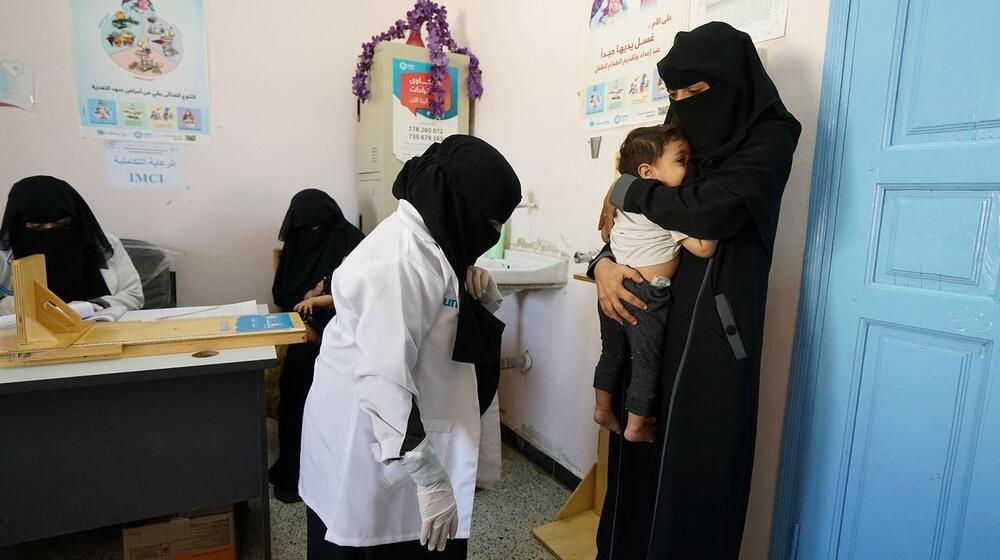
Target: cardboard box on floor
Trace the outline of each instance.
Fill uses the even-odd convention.
[[[191,512],[182,516],[174,516],[123,528],[122,534],[125,560],[236,560],[237,556],[232,506],[228,508]]]

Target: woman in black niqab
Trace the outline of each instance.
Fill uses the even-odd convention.
[[[515,172],[502,154],[483,140],[468,135],[452,135],[439,144],[432,145],[422,156],[409,160],[398,175],[393,187],[393,193],[396,198],[410,202],[421,215],[429,232],[444,253],[461,285],[465,285],[469,267],[500,238],[498,226],[508,220],[521,199],[520,182]],[[480,411],[485,412],[492,402],[498,386],[500,347],[504,325],[465,290],[460,290],[458,327],[453,360],[475,364],[479,390]]]
[[[279,232],[279,240],[284,242],[272,288],[274,303],[283,310],[290,310],[321,282],[328,278],[344,259],[364,238],[363,232],[346,220],[337,202],[326,193],[318,189],[305,189],[293,197]],[[319,352],[319,344],[311,341],[319,341],[323,330],[336,311],[315,309],[307,321],[310,343],[289,346],[283,364],[279,386],[279,456],[270,470],[269,477],[278,499],[287,502],[297,502],[302,419],[305,400],[312,383],[315,361]]]
[[[303,299],[306,292],[313,289],[320,280],[331,274],[364,237],[359,229],[347,221],[335,200],[326,193],[318,189],[306,189],[296,194],[292,199],[279,233],[279,238],[284,244],[272,288],[272,294],[275,304],[284,310],[290,310]]]
[[[107,268],[107,263],[113,252],[112,246],[90,208],[77,191],[65,181],[51,176],[33,176],[21,180],[14,184],[10,191],[0,230],[0,249],[9,250],[15,259],[37,254],[45,255],[48,288],[66,302],[96,300],[110,293],[100,270]]]
[[[669,90],[675,91],[703,81],[710,87],[698,94],[672,101],[669,117],[687,134],[693,149],[685,181],[679,188],[664,188],[654,181],[625,176],[616,183],[611,198],[622,210],[641,213],[665,229],[676,230],[698,238],[720,240],[715,256],[709,261],[685,253],[672,282],[673,305],[667,324],[656,443],[635,445],[613,436],[609,461],[609,485],[598,534],[598,559],[684,558],[735,560],[740,551],[754,457],[760,360],[768,278],[781,201],[801,127],[784,106],[765,71],[749,36],[717,21],[677,35],[673,46],[657,67]],[[613,318],[630,296],[620,283],[630,272],[606,259],[604,252],[592,265],[604,312]]]

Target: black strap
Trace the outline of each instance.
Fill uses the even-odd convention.
[[[716,307],[726,336],[730,344],[736,359],[739,360],[745,359],[747,355],[738,329],[732,309],[725,295],[720,293],[715,296]]]
[[[417,403],[416,398],[412,397],[412,401],[411,410],[408,419],[406,431],[399,454],[400,457],[417,447],[426,437],[426,435]]]

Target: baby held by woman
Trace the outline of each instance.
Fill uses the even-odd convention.
[[[624,391],[623,411],[628,411],[624,437],[633,442],[653,442],[656,432],[655,419],[652,415],[663,358],[664,332],[671,302],[670,281],[677,269],[682,248],[701,258],[708,258],[715,252],[716,241],[694,239],[682,233],[663,229],[639,213],[618,212],[610,238],[611,248],[618,263],[634,268],[645,279],[641,284],[625,279],[625,286],[647,304],[647,310],[632,309],[637,323],[633,325],[621,325],[600,313],[602,353],[595,372],[594,385],[596,392],[595,421],[613,432],[621,433],[621,425],[613,410],[613,399],[617,391]],[[621,174],[660,181],[666,189],[680,186],[686,174],[690,146],[677,128],[669,125],[636,128],[628,134],[620,149],[618,169]],[[632,363],[630,380],[623,386],[620,378],[630,354]]]

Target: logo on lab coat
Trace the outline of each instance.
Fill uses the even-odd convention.
[[[444,298],[443,302],[443,306],[455,309],[459,308],[458,300],[454,298]]]

